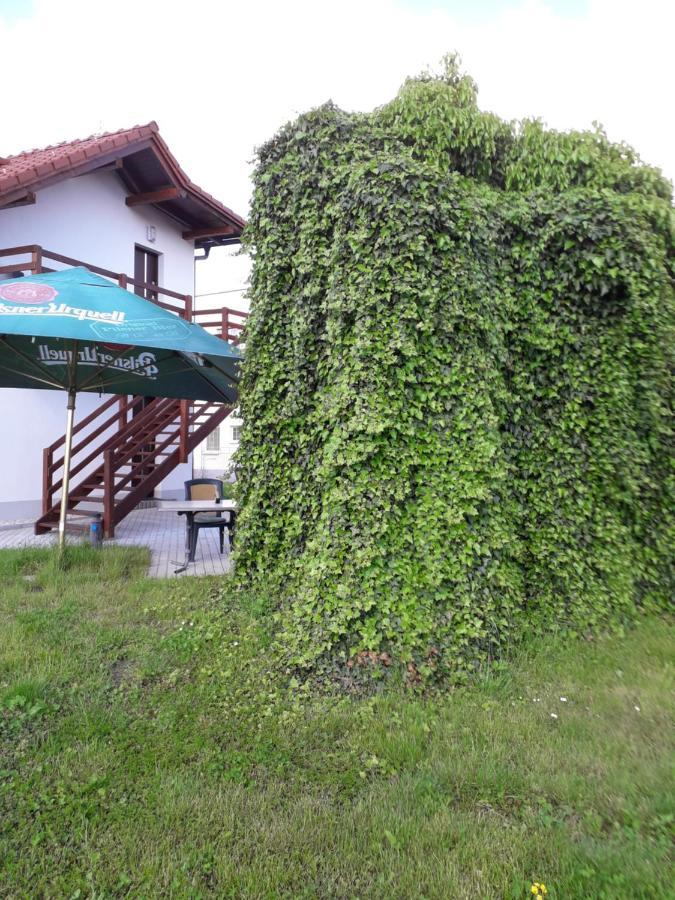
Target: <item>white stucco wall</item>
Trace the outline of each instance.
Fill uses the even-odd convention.
[[[220,439],[220,449],[216,451],[207,450],[207,442],[205,441],[196,448],[194,454],[194,469],[195,477],[220,477],[231,469],[233,457],[240,443],[233,438],[233,429],[242,426],[242,419],[232,413],[219,425]]]
[[[32,244],[106,268],[133,275],[135,244],[142,245],[160,254],[159,284],[181,293],[194,294],[194,250],[191,243],[182,239],[180,226],[151,206],[127,207],[125,203],[126,192],[115,171],[103,171],[71,179],[38,192],[35,205],[0,210],[0,248]],[[42,478],[42,450],[62,434],[65,426],[65,393],[47,390],[24,390],[0,389],[0,519],[29,517],[40,512]],[[192,476],[192,462],[177,467],[155,492],[159,496],[182,495],[183,482]],[[79,394],[76,420],[83,418],[102,402],[98,395]],[[146,228],[149,224],[156,227],[155,243],[147,242]],[[45,259],[45,266],[59,268],[56,263]],[[2,259],[2,265],[13,262],[11,257]]]
[[[196,284],[195,309],[213,308],[221,305],[245,312],[249,312],[249,300],[246,294],[252,261],[239,247],[233,246],[212,249],[208,260],[196,263]],[[242,420],[234,414],[225,419],[219,427],[220,433],[220,448],[218,452],[208,450],[206,441],[196,448],[193,457],[193,462],[195,477],[220,477],[231,468],[233,456],[240,444],[233,439],[233,428],[242,425]]]

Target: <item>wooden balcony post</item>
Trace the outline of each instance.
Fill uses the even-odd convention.
[[[128,286],[127,275],[124,273],[118,273],[118,283],[120,287],[126,290]]]
[[[229,309],[225,307],[222,310],[221,338],[225,340],[225,341],[229,341],[229,332],[230,328],[229,321]]]
[[[192,321],[193,317],[193,297],[190,295],[185,295],[185,319],[190,322]]]
[[[103,504],[104,508],[103,517],[103,528],[104,536],[109,538],[114,536],[114,469],[113,448],[104,450],[103,495]]]
[[[126,426],[128,419],[128,413],[129,403],[127,395],[121,395],[119,398],[119,409],[118,426],[120,430]]]
[[[40,246],[36,246],[31,253],[31,270],[33,274],[40,274],[42,271],[42,249]]]
[[[51,448],[48,447],[43,449],[43,476],[42,499],[42,514],[46,515],[51,508],[52,504],[53,491],[52,484],[52,474],[53,454]]]
[[[188,444],[189,422],[189,412],[190,402],[187,400],[180,400],[180,424],[179,447],[179,462],[184,463],[188,462]]]

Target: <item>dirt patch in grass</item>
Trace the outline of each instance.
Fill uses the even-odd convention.
[[[119,688],[122,684],[130,679],[135,669],[135,666],[133,662],[127,659],[120,659],[115,661],[111,667],[110,674],[111,682],[115,688]]]

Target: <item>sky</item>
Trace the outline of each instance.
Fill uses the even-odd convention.
[[[557,129],[588,128],[598,120],[612,139],[628,141],[648,163],[659,166],[671,180],[675,175],[675,118],[672,111],[674,0],[341,0],[340,4],[317,0],[245,0],[237,5],[226,0],[117,0],[107,7],[88,0],[0,0],[0,40],[4,86],[0,132],[0,156],[61,141],[157,120],[165,140],[191,179],[245,217],[250,199],[250,171],[256,148],[291,118],[330,99],[346,110],[368,110],[391,99],[407,76],[436,65],[445,53],[457,50],[467,71],[479,85],[479,105],[507,119],[538,117]],[[198,291],[232,290],[244,284],[248,264],[229,250],[218,250],[199,269]]]

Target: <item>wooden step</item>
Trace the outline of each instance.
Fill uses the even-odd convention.
[[[88,530],[90,524],[94,516],[85,514],[81,515],[75,515],[68,513],[66,521],[66,530],[72,530],[77,529],[84,530]],[[42,524],[51,526],[53,528],[57,528],[59,523],[60,517],[57,515],[44,520]]]

